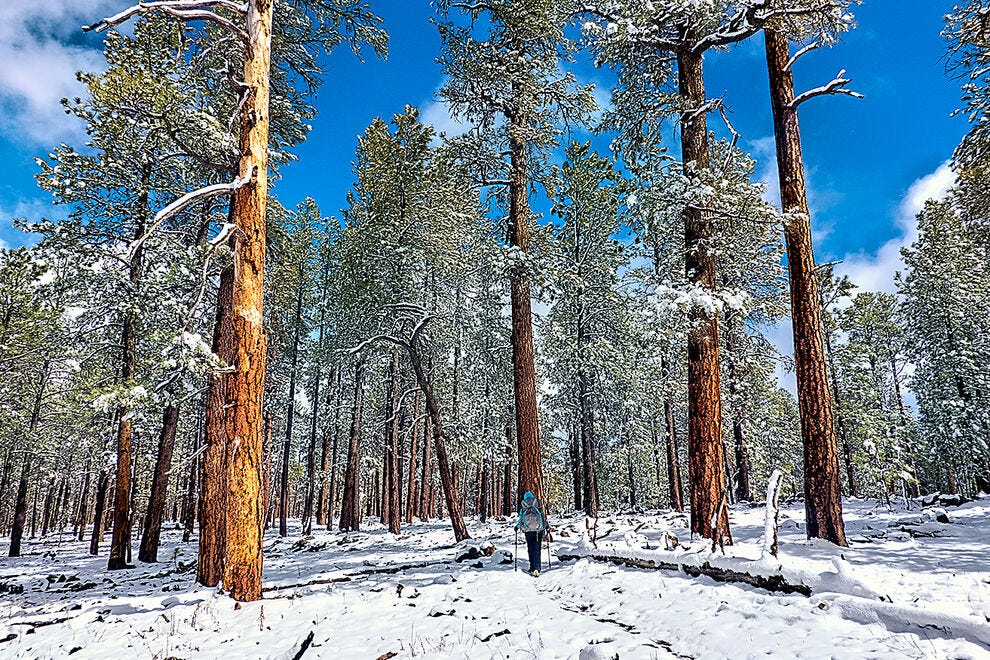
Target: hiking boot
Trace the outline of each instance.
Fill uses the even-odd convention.
[[[536,570],[532,571],[532,576],[534,577],[538,577],[540,576],[540,572],[539,570]]]

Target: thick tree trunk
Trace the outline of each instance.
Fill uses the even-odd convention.
[[[355,367],[355,379],[351,427],[347,461],[344,478],[344,486],[339,527],[340,531],[360,531],[361,516],[360,501],[360,481],[361,477],[360,462],[361,425],[363,406],[363,391],[364,363],[359,361]]]
[[[98,482],[95,500],[95,506],[93,527],[89,550],[90,555],[97,556],[99,552],[99,545],[102,540],[106,514],[106,506],[109,487],[109,474],[107,470],[101,470]]]
[[[847,546],[842,518],[841,481],[833,415],[832,393],[829,386],[823,334],[819,288],[815,267],[797,108],[791,104],[795,98],[788,39],[782,32],[766,29],[765,40],[775,132],[782,207],[785,218],[785,230],[791,298],[796,373],[804,452],[804,481],[807,534],[809,538],[823,538],[841,546]]]
[[[720,544],[731,543],[726,500],[719,361],[719,331],[717,318],[697,304],[691,311],[688,338],[688,443],[691,515],[691,531],[703,537],[715,539]],[[705,107],[707,102],[704,80],[703,56],[689,47],[682,47],[677,54],[679,92],[685,108],[681,117],[682,160],[685,174],[692,178],[707,176],[709,168],[709,143]],[[691,284],[713,292],[716,285],[716,263],[714,251],[715,227],[709,212],[697,205],[689,205],[684,210],[686,258],[686,274]],[[690,44],[694,41],[687,37],[686,42]]]
[[[263,327],[264,272],[266,241],[266,207],[268,188],[269,87],[273,0],[249,0],[246,20],[248,43],[244,66],[244,98],[239,136],[240,176],[252,180],[234,193],[234,216],[241,232],[234,255],[235,275],[232,319],[235,369],[230,379],[232,435],[237,450],[228,452],[228,471],[223,583],[231,597],[245,602],[261,599],[262,541],[264,518],[262,488],[264,386],[266,366],[266,340]]]
[[[151,489],[138,558],[143,562],[156,562],[164,513],[173,452],[179,415],[179,406],[171,402],[165,408],[159,441],[158,452]]]
[[[544,492],[539,429],[531,303],[531,285],[526,266],[517,266],[510,271],[510,300],[512,324],[511,336],[516,423],[516,438],[518,446],[518,479],[517,498],[520,503],[524,492],[530,491],[543,498]],[[510,245],[525,254],[529,251],[531,213],[528,199],[529,179],[526,133],[529,129],[529,118],[520,112],[514,112],[510,118],[509,145],[511,165],[509,190],[510,200],[508,237]]]
[[[226,527],[227,485],[227,448],[231,443],[230,430],[231,373],[211,373],[208,383],[204,428],[205,449],[202,458],[199,517],[199,550],[197,570],[197,581],[205,586],[216,587],[223,578],[223,563]],[[232,366],[235,358],[233,339],[233,297],[235,276],[234,265],[223,268],[220,276],[212,348],[223,364]]]

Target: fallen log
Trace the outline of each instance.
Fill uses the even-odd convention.
[[[789,594],[795,593],[811,597],[812,589],[807,585],[790,583],[782,575],[776,574],[767,576],[755,575],[730,569],[713,566],[707,562],[700,565],[616,556],[598,552],[586,554],[558,554],[557,558],[562,561],[586,558],[640,569],[668,571],[687,575],[693,577],[706,576],[723,583],[742,583],[772,592]]]

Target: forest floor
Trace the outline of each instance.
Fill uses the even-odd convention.
[[[588,558],[561,562],[555,558],[539,578],[513,567],[514,534],[511,520],[469,521],[473,544],[489,540],[500,550],[494,556],[459,562],[451,531],[443,521],[406,526],[400,536],[392,536],[375,521],[360,533],[318,532],[303,539],[297,523],[284,540],[269,530],[265,542],[265,599],[238,607],[221,592],[195,585],[196,542],[182,543],[179,530],[165,531],[159,563],[107,574],[106,558],[87,555],[88,544],[57,535],[27,541],[23,558],[0,558],[0,658],[413,658],[753,658],[990,658],[990,497],[945,509],[949,522],[935,520],[938,509],[893,508],[862,500],[845,502],[849,549],[805,540],[801,504],[785,506],[781,513],[779,561],[761,559],[764,509],[733,506],[731,519],[736,545],[712,554],[709,544],[689,539],[684,516],[661,511],[602,515],[597,526],[597,551],[588,544],[583,516],[552,516],[555,555],[593,552],[695,564],[702,562],[765,574],[774,573],[811,585],[813,595],[785,594],[673,572],[624,567]],[[679,536],[679,548],[665,551],[664,533]]]

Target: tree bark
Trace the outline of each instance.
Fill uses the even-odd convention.
[[[518,479],[517,498],[520,504],[525,491],[530,491],[543,498],[544,491],[539,429],[531,303],[531,284],[527,266],[521,264],[510,271],[510,299],[512,326],[511,336],[516,423],[516,436],[518,448]],[[510,201],[508,238],[511,246],[525,254],[529,251],[531,213],[528,199],[529,179],[526,133],[529,129],[529,118],[518,110],[510,115],[509,144],[511,166],[509,187]]]
[[[93,556],[97,556],[99,552],[99,545],[102,540],[106,513],[106,506],[109,487],[109,474],[107,470],[101,470],[98,482],[95,500],[95,506],[93,527],[89,550],[89,554]]]
[[[361,521],[360,498],[360,479],[361,425],[363,405],[363,389],[364,367],[363,361],[359,361],[355,366],[353,407],[347,463],[345,469],[343,494],[339,527],[340,531],[359,531]]]
[[[230,432],[231,373],[222,372],[209,375],[204,427],[204,441],[206,445],[202,458],[199,519],[199,551],[197,569],[197,581],[205,586],[216,587],[223,578],[223,563],[226,527],[227,485],[227,448],[231,443]],[[235,357],[233,338],[233,297],[236,268],[232,265],[223,269],[220,275],[212,348],[224,365],[233,365]]]
[[[809,538],[822,538],[841,546],[847,546],[842,518],[841,483],[832,402],[824,344],[819,287],[815,265],[797,108],[791,105],[795,97],[788,39],[784,33],[767,28],[764,32],[774,124],[789,273],[798,395],[804,450],[804,482],[807,534]]]
[[[8,557],[19,557],[21,553],[21,546],[27,514],[27,493],[32,464],[32,454],[28,452],[25,456],[16,494],[14,519]]]
[[[172,458],[179,415],[179,404],[171,403],[165,407],[159,441],[158,454],[155,466],[153,479],[138,557],[141,562],[157,562],[157,555],[170,475]]]
[[[698,304],[691,309],[688,336],[688,441],[691,517],[691,531],[703,537],[714,539],[721,544],[732,543],[726,503],[719,360],[719,331],[717,318]],[[687,177],[699,177],[709,171],[709,143],[705,107],[707,102],[704,80],[703,56],[688,45],[677,51],[678,86],[684,109],[680,122],[683,166]],[[695,205],[688,205],[684,211],[687,278],[691,284],[713,293],[716,285],[716,263],[714,251],[715,227],[709,212]],[[694,40],[689,34],[683,42],[693,45]]]

